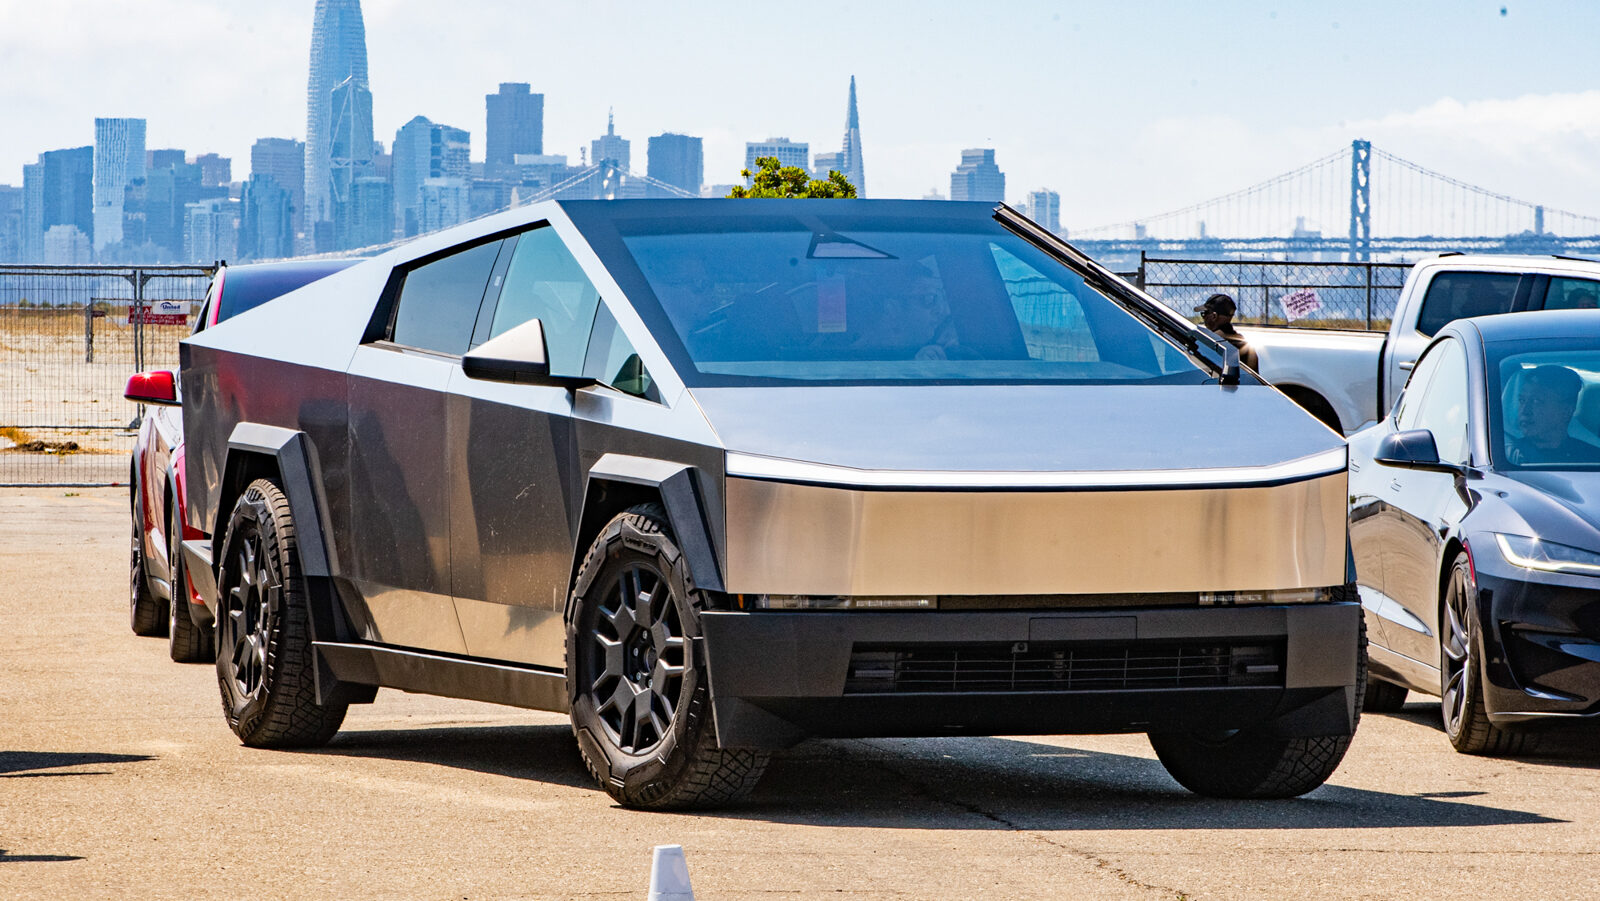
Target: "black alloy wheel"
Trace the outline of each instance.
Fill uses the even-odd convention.
[[[1530,748],[1533,739],[1530,733],[1511,731],[1497,727],[1489,721],[1484,701],[1483,684],[1481,623],[1477,611],[1479,596],[1469,559],[1463,552],[1454,559],[1442,604],[1440,633],[1441,711],[1444,729],[1453,747],[1461,753],[1495,755],[1520,753]]]
[[[655,749],[667,735],[681,697],[686,667],[686,642],[677,603],[664,575],[648,562],[635,561],[619,569],[600,602],[593,605],[584,631],[591,646],[579,657],[585,663],[581,677],[597,700],[596,712],[613,744],[629,754],[644,755]]]
[[[347,704],[317,704],[314,680],[314,660],[305,587],[301,575],[295,526],[285,494],[270,480],[258,479],[238,498],[228,527],[219,574],[219,611],[215,636],[217,674],[225,718],[244,744],[259,747],[306,747],[324,744],[334,735],[346,714]]]
[[[577,574],[567,625],[567,673],[574,733],[588,769],[611,796],[626,806],[653,809],[677,809],[716,806],[740,799],[752,790],[768,762],[768,755],[759,751],[722,749],[717,745],[703,660],[697,659],[699,612],[705,601],[668,529],[665,511],[657,504],[643,504],[614,517],[593,541]]]
[[[132,521],[130,555],[130,625],[134,634],[147,637],[160,636],[167,621],[160,599],[151,591],[146,570],[140,506],[140,491],[136,481],[131,483],[131,517]]]

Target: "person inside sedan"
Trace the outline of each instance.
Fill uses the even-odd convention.
[[[1600,460],[1600,449],[1571,436],[1568,431],[1582,387],[1582,379],[1574,370],[1562,365],[1541,365],[1522,373],[1520,389],[1517,393],[1513,423],[1520,436],[1507,435],[1509,461],[1515,465],[1575,463],[1591,463]]]

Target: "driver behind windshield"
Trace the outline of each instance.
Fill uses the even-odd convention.
[[[1568,432],[1582,386],[1582,378],[1569,367],[1558,365],[1541,365],[1523,373],[1513,421],[1520,437],[1508,435],[1508,459],[1515,465],[1593,462],[1600,458],[1600,449],[1572,437]]]

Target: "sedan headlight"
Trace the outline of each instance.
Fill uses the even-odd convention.
[[[1517,566],[1536,571],[1577,573],[1600,576],[1600,553],[1549,542],[1541,539],[1495,533],[1495,539],[1505,559]]]

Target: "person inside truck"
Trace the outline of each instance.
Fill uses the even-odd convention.
[[[1245,339],[1232,325],[1232,319],[1236,312],[1236,304],[1232,297],[1224,293],[1214,293],[1203,304],[1194,308],[1194,312],[1200,313],[1203,326],[1233,344],[1238,350],[1241,363],[1253,370],[1259,369],[1258,356]]]
[[[1507,434],[1508,459],[1514,465],[1600,462],[1600,449],[1571,436],[1568,431],[1582,387],[1582,378],[1569,367],[1558,365],[1542,365],[1522,372],[1516,396],[1514,422],[1518,435]]]

